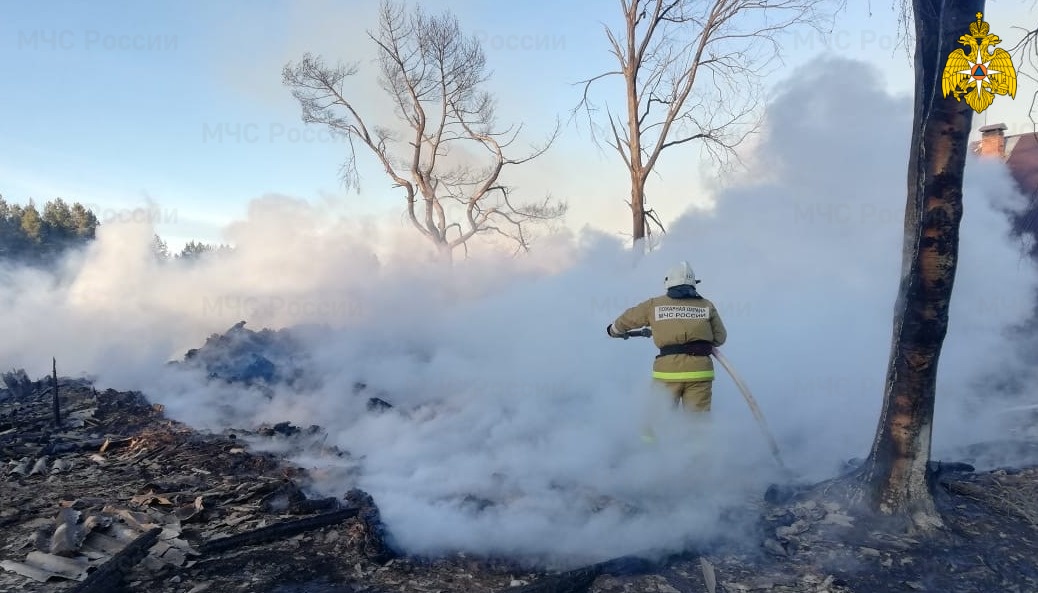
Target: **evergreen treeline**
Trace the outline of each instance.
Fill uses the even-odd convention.
[[[51,261],[67,249],[83,245],[94,238],[99,219],[93,213],[78,202],[70,205],[60,198],[47,202],[41,212],[31,199],[27,205],[10,204],[0,195],[0,258],[36,262]]]
[[[25,205],[8,203],[0,194],[0,261],[13,261],[35,265],[52,263],[68,249],[82,246],[93,240],[100,223],[96,215],[77,201],[70,205],[59,197],[47,202],[40,211],[32,199]],[[231,246],[223,245],[218,246],[192,241],[186,244],[179,254],[171,255],[165,242],[157,234],[153,243],[153,250],[157,259],[164,261],[172,259],[195,259],[205,254],[231,251]]]
[[[167,243],[157,235],[154,238],[152,245],[155,256],[161,261],[167,261],[171,259],[195,259],[206,254],[217,254],[229,252],[233,250],[231,246],[222,244],[220,245],[215,245],[193,241],[186,243],[181,251],[175,255],[171,255],[168,249]]]

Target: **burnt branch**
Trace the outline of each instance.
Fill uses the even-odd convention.
[[[69,589],[69,593],[105,593],[115,590],[121,585],[126,574],[147,555],[148,551],[157,541],[163,529],[156,527],[141,534],[106,562],[99,567],[84,580]]]
[[[207,556],[239,548],[276,540],[285,539],[298,534],[341,523],[356,516],[360,510],[351,507],[301,519],[277,523],[239,534],[217,538],[204,542],[199,549],[200,554]]]

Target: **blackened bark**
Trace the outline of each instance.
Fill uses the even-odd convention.
[[[913,0],[916,36],[915,59],[915,97],[913,131],[911,140],[901,284],[896,304],[892,348],[888,367],[884,403],[874,443],[862,473],[862,493],[874,511],[911,518],[920,528],[940,524],[933,502],[933,479],[928,468],[939,356],[948,327],[948,310],[957,266],[959,226],[962,215],[962,185],[973,111],[964,101],[941,97],[941,75],[949,53],[960,46],[957,41],[984,8],[984,0],[957,0],[953,2]]]

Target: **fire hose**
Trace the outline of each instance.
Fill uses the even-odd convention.
[[[713,347],[712,355],[724,368],[742,394],[759,426],[768,442],[772,454],[781,470],[788,473],[788,470],[782,460],[777,443],[768,428],[762,413],[755,399],[745,383],[735,370],[731,363],[718,347]],[[652,332],[650,328],[644,328],[637,330],[633,330],[620,335],[624,339],[631,337],[652,337]]]

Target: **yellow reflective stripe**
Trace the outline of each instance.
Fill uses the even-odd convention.
[[[689,381],[701,379],[715,379],[714,371],[710,370],[704,371],[672,372],[666,372],[654,371],[652,374],[653,378],[665,381]]]

